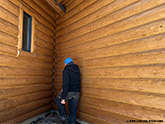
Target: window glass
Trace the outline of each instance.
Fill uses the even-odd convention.
[[[26,13],[24,11],[23,22],[23,35],[22,46],[22,50],[30,52],[31,50],[31,33],[32,21],[32,17]]]

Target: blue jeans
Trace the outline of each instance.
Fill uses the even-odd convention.
[[[67,101],[68,99],[69,107],[69,118],[68,123],[71,124],[76,124],[77,111],[77,107],[80,94],[79,92],[68,92],[66,99]],[[65,116],[67,115],[66,111],[65,106],[66,105],[62,104],[61,103],[62,98],[61,100],[62,94],[62,92],[60,92],[56,97],[55,101],[59,111],[60,116]]]

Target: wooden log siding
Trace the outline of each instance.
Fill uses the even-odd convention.
[[[82,87],[78,110],[78,117],[81,119],[91,123],[99,123],[103,124],[120,123],[124,124],[128,120],[150,120],[164,120],[165,118],[164,114],[165,110],[164,100],[165,94],[164,88],[165,86],[165,77],[164,79],[165,68],[164,55],[165,51],[164,47],[165,23],[164,24],[165,16],[165,1],[161,0],[118,0],[112,1],[108,0],[102,1],[101,0],[95,1],[93,0],[89,1],[83,0],[78,3],[74,1],[67,6],[76,5],[76,6],[71,7],[63,17],[59,17],[56,21],[56,27],[55,62],[55,74],[54,97],[60,92],[62,83],[62,71],[64,67],[64,61],[66,57],[72,57],[75,63],[79,65],[81,76],[81,87]],[[52,106],[57,109],[56,105]]]
[[[27,0],[23,1],[21,5],[19,0],[0,0],[0,123],[9,124],[17,124],[31,117],[48,110],[52,107],[52,100],[53,66],[53,62],[54,40],[54,18],[55,16],[53,10],[47,8],[50,8],[42,1],[39,3],[34,0],[27,1]],[[19,28],[19,8],[27,12],[34,18],[33,22],[35,22],[34,39],[35,41],[33,45],[34,49],[33,53],[22,51],[18,57],[16,57],[17,53],[18,38]]]
[[[35,116],[50,109],[53,107],[49,104],[47,105],[42,107],[34,110],[21,115],[15,118],[9,120],[1,124],[11,124],[14,123],[12,124],[17,124],[25,120]]]

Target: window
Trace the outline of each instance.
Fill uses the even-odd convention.
[[[31,52],[31,40],[32,26],[32,17],[28,14],[25,12],[23,14],[23,29],[22,44],[22,50],[25,51]]]
[[[36,19],[36,14],[31,11],[30,10],[30,9],[23,5],[22,5],[20,9],[19,7],[19,27],[18,25],[19,29],[18,42],[17,49],[18,47],[17,53],[17,57],[22,53],[28,52],[28,54],[34,54],[35,50],[35,26],[36,22],[35,17]],[[26,54],[21,54],[24,55],[28,55]]]

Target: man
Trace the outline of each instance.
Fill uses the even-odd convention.
[[[64,62],[65,62],[65,67],[63,71],[62,80],[62,88],[61,92],[57,95],[55,101],[59,111],[60,117],[62,121],[66,121],[67,120],[67,116],[66,112],[65,107],[66,100],[68,100],[69,106],[69,118],[68,123],[71,124],[76,124],[77,111],[77,107],[80,93],[80,78],[79,67],[75,64],[74,64],[72,59],[70,58],[66,58]]]

